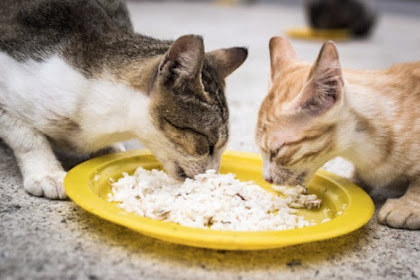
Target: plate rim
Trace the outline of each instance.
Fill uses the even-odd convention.
[[[315,175],[329,181],[341,189],[346,195],[348,199],[348,205],[343,214],[326,223],[323,223],[313,226],[296,229],[277,231],[222,231],[187,227],[177,224],[154,220],[121,210],[116,211],[115,206],[111,206],[109,202],[99,197],[88,185],[94,171],[116,162],[129,158],[153,155],[149,150],[141,149],[106,155],[86,161],[76,166],[67,173],[64,183],[66,192],[73,202],[88,212],[109,221],[131,229],[145,235],[174,243],[203,248],[230,250],[252,250],[276,248],[328,239],[347,234],[360,228],[370,220],[374,212],[374,203],[368,194],[347,179],[321,169],[317,171]],[[237,157],[261,161],[260,154],[234,151],[225,151],[222,157]],[[351,198],[357,196],[357,201]],[[353,218],[357,214],[358,219]]]

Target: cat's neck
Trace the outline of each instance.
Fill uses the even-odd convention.
[[[86,114],[82,119],[90,121],[85,125],[96,124],[92,127],[86,127],[84,131],[89,131],[86,136],[91,139],[82,141],[96,145],[91,149],[96,149],[100,146],[105,146],[111,143],[136,138],[141,140],[150,138],[149,132],[152,127],[149,113],[150,91],[158,70],[159,65],[170,45],[168,42],[155,40],[138,34],[131,34],[121,37],[114,36],[101,38],[98,42],[92,42],[97,46],[102,56],[97,57],[93,65],[97,65],[97,69],[90,69],[92,77],[88,79],[92,85],[92,90],[84,104],[89,107],[84,110]],[[94,112],[91,116],[88,112]],[[102,42],[105,45],[99,46]]]
[[[170,47],[172,41],[164,41],[158,40],[135,33],[126,33],[122,34],[110,33],[99,37],[91,38],[76,38],[74,44],[69,44],[67,49],[63,51],[64,57],[79,71],[88,78],[94,78],[111,80],[114,82],[119,82],[143,92],[147,92],[150,80],[155,73],[158,65]],[[84,44],[78,44],[81,40]]]
[[[85,134],[80,144],[91,143],[92,147],[85,147],[89,150],[95,150],[112,143],[136,138],[142,141],[153,137],[155,132],[152,125],[149,111],[150,95],[151,86],[156,78],[159,65],[170,45],[170,41],[160,41],[137,34],[109,38],[112,42],[105,43],[106,37],[97,42],[92,42],[98,47],[97,51],[101,53],[101,57],[95,57],[88,74],[84,73],[90,86],[90,93],[82,103],[84,107],[81,111],[85,114],[80,118],[86,121],[82,125]],[[105,46],[99,46],[100,42],[104,42]]]
[[[358,169],[370,168],[380,165],[386,158],[390,154],[394,144],[392,125],[398,120],[392,119],[398,107],[394,98],[390,95],[384,94],[383,90],[387,88],[387,78],[383,72],[374,72],[367,71],[363,72],[353,71],[345,74],[345,78],[346,82],[344,96],[344,108],[341,121],[342,123],[340,155],[352,161]]]
[[[91,80],[90,92],[82,102],[83,104],[79,111],[81,134],[76,141],[80,141],[80,147],[83,147],[86,152],[94,151],[113,143],[137,138],[140,140],[146,139],[151,136],[153,128],[149,112],[150,97],[143,93],[128,87],[122,84],[117,84],[102,80]]]

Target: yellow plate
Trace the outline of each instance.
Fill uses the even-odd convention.
[[[305,228],[281,231],[239,232],[191,228],[172,223],[154,220],[149,218],[141,217],[118,208],[115,203],[107,202],[107,196],[111,189],[109,178],[119,179],[123,172],[133,173],[138,166],[148,169],[162,167],[151,153],[145,150],[140,150],[108,155],[93,159],[78,165],[69,172],[65,179],[65,188],[68,195],[74,202],[87,211],[107,220],[127,227],[145,235],[175,243],[206,248],[236,250],[250,250],[274,248],[321,240],[339,236],[355,230],[367,223],[374,213],[374,205],[370,198],[364,191],[347,180],[322,170],[318,171],[308,186],[310,192],[317,194],[323,201],[322,208],[315,210],[300,210],[299,213],[309,220],[313,220],[318,224]],[[221,173],[234,172],[240,180],[252,180],[267,190],[272,191],[267,183],[262,178],[262,161],[259,155],[250,153],[236,152],[225,152],[222,159]],[[320,222],[327,218],[332,219],[324,223]]]
[[[285,31],[289,37],[297,39],[316,40],[322,40],[320,41],[330,40],[341,41],[350,39],[351,37],[349,30],[345,29],[315,29],[304,27],[300,28],[291,28]]]

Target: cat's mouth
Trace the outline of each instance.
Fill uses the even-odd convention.
[[[291,185],[289,186],[298,185],[304,185],[307,173],[303,172],[297,175],[294,172],[287,170],[289,172],[282,172],[269,177],[270,178],[265,178],[266,181],[271,184],[282,185]]]
[[[299,185],[303,185],[305,183],[305,179],[307,174],[306,172],[303,172],[299,174],[296,179]]]

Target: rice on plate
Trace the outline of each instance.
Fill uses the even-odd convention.
[[[315,222],[308,221],[296,214],[296,208],[318,208],[322,202],[314,195],[308,195],[305,187],[299,186],[291,187],[273,186],[273,189],[282,193],[284,197],[279,196],[265,190],[251,181],[243,182],[235,178],[235,174],[219,174],[214,170],[209,170],[202,174],[197,175],[194,179],[187,178],[184,182],[180,182],[170,177],[164,172],[156,169],[148,170],[139,167],[132,176],[125,173],[117,182],[112,182],[112,191],[109,195],[109,202],[117,202],[118,207],[127,211],[135,213],[141,216],[163,221],[172,222],[191,227],[218,230],[247,231],[263,231],[293,229],[313,225]]]

